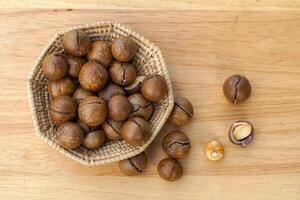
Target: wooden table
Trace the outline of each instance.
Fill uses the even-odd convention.
[[[107,199],[173,199],[221,199],[225,200],[240,199],[272,199],[293,200],[300,199],[300,36],[300,11],[164,11],[92,10],[29,10],[5,9],[0,15],[0,57],[1,61],[0,76],[0,198],[9,200],[22,199],[38,200],[43,199]],[[96,167],[83,166],[65,157],[42,142],[34,133],[27,97],[27,77],[35,59],[54,34],[69,27],[102,20],[115,20],[128,25],[161,47],[166,59],[176,95],[188,97],[194,104],[195,114],[192,122],[181,128],[191,138],[192,148],[189,156],[181,161],[184,168],[184,176],[177,182],[169,183],[159,178],[156,172],[156,165],[165,155],[160,146],[163,135],[176,128],[167,125],[148,150],[149,165],[143,175],[136,177],[127,177],[120,174],[116,164]],[[246,75],[252,83],[253,91],[251,98],[245,103],[237,106],[227,103],[222,93],[222,84],[225,78],[234,73],[240,73]],[[239,119],[247,119],[255,125],[256,130],[255,141],[245,149],[231,144],[227,137],[227,132],[232,122]],[[225,158],[219,162],[209,162],[204,158],[202,150],[203,144],[211,139],[216,139],[223,143],[226,153]]]

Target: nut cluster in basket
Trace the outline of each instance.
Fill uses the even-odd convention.
[[[112,140],[118,140],[122,139],[127,143],[134,146],[138,146],[144,144],[150,136],[151,125],[148,121],[153,113],[153,102],[158,102],[164,98],[168,91],[166,82],[164,78],[157,74],[153,74],[145,76],[138,76],[135,67],[131,61],[135,55],[138,49],[137,45],[129,36],[122,36],[116,39],[112,43],[105,41],[98,41],[92,42],[86,33],[80,30],[72,30],[64,34],[62,39],[62,43],[67,55],[56,52],[51,53],[45,57],[42,66],[43,74],[49,79],[48,91],[52,99],[50,105],[49,113],[51,121],[58,126],[57,142],[66,149],[74,149],[82,145],[88,149],[97,149],[107,141]]]

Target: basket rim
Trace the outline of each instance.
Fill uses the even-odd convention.
[[[103,21],[99,22],[68,28],[55,34],[44,48],[36,59],[30,71],[27,82],[27,91],[29,99],[29,106],[31,113],[34,128],[35,132],[43,141],[56,150],[63,154],[67,157],[84,165],[91,166],[101,165],[119,161],[136,155],[140,153],[146,149],[152,142],[159,133],[166,121],[168,117],[171,113],[174,105],[174,99],[172,85],[171,80],[169,75],[164,57],[159,47],[149,40],[142,35],[135,31],[120,23],[113,21]],[[136,148],[125,155],[105,158],[106,159],[96,160],[86,157],[80,157],[71,150],[67,150],[45,136],[39,125],[38,120],[38,114],[36,111],[36,105],[34,99],[34,92],[31,83],[34,79],[38,69],[38,67],[50,48],[57,39],[66,32],[71,30],[80,29],[86,29],[86,30],[99,27],[105,25],[119,28],[128,31],[130,36],[133,36],[149,46],[149,51],[155,51],[157,57],[159,58],[161,67],[165,71],[164,75],[168,86],[168,95],[167,97],[169,105],[167,107],[162,118],[156,126],[150,138],[143,145]]]

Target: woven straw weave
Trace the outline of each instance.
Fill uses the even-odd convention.
[[[68,157],[85,165],[98,165],[115,162],[121,160],[131,157],[145,150],[159,132],[166,121],[172,110],[174,103],[172,87],[165,62],[160,49],[147,39],[123,25],[113,22],[102,22],[94,24],[68,29],[63,32],[56,34],[37,59],[30,74],[28,84],[28,92],[34,127],[36,132],[40,138],[50,146]],[[144,75],[156,73],[162,75],[166,80],[168,87],[168,95],[162,101],[155,105],[155,110],[149,122],[152,126],[152,134],[149,140],[143,146],[137,147],[130,146],[123,141],[111,141],[96,150],[89,150],[83,147],[80,147],[74,150],[67,150],[60,146],[55,140],[57,133],[57,129],[50,119],[48,113],[50,101],[47,88],[48,81],[42,73],[41,64],[46,55],[50,54],[51,52],[56,51],[64,53],[61,43],[61,39],[64,33],[73,29],[80,29],[86,32],[93,41],[99,40],[112,41],[122,35],[130,36],[138,45],[138,50],[133,62],[139,75]]]

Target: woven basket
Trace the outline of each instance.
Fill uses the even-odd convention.
[[[165,62],[160,49],[147,39],[123,25],[113,22],[102,22],[94,24],[68,29],[63,32],[56,34],[37,59],[30,74],[28,84],[28,92],[34,127],[36,132],[40,138],[50,146],[68,157],[85,165],[98,165],[115,162],[121,160],[131,157],[145,150],[159,132],[166,121],[172,110],[174,103],[172,87]],[[130,36],[137,44],[139,48],[136,55],[133,59],[133,63],[136,67],[138,75],[144,75],[156,73],[162,75],[166,80],[168,87],[168,95],[162,101],[155,105],[155,110],[149,122],[152,126],[152,134],[149,140],[143,145],[139,147],[134,147],[127,144],[123,141],[112,141],[107,143],[96,150],[89,150],[83,147],[80,147],[74,150],[68,150],[62,147],[56,142],[57,128],[50,120],[48,111],[50,99],[47,88],[48,81],[42,73],[41,64],[46,55],[50,54],[51,52],[56,51],[64,53],[61,43],[61,39],[64,33],[73,29],[80,29],[84,31],[88,34],[92,41],[101,40],[108,41],[112,41],[122,35]]]

